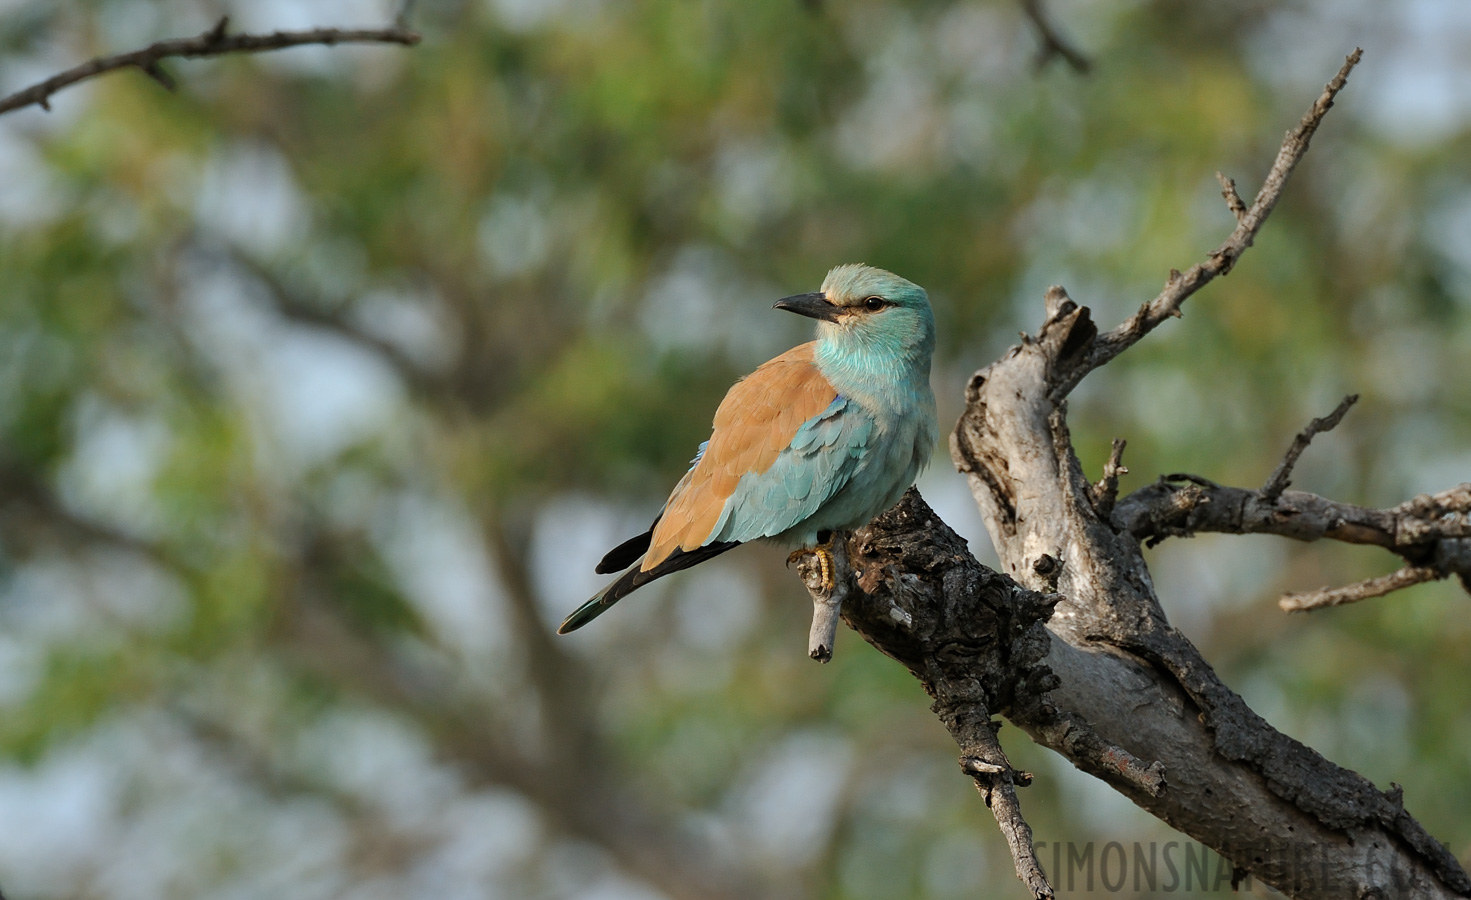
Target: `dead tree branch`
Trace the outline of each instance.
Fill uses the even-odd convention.
[[[398,23],[391,27],[376,29],[352,29],[326,28],[265,34],[228,34],[229,19],[226,15],[211,29],[195,37],[165,40],[131,52],[96,58],[0,99],[0,115],[33,104],[50,111],[50,96],[71,85],[118,69],[137,68],[169,90],[175,90],[176,82],[162,67],[163,60],[171,58],[204,58],[236,53],[256,53],[312,44],[329,46],[351,43],[382,43],[410,46],[418,43],[421,36]]]
[[[1282,461],[1268,479],[1261,491],[1262,498],[1269,502],[1275,501],[1290,484],[1290,477],[1298,459],[1316,435],[1329,431],[1337,426],[1351,407],[1358,401],[1359,397],[1355,394],[1346,397],[1332,413],[1325,417],[1314,418],[1304,430],[1297,435]]]
[[[1393,573],[1335,589],[1326,588],[1310,592],[1286,594],[1279,602],[1279,606],[1286,612],[1309,611],[1323,607],[1341,605],[1386,595],[1406,587],[1446,577],[1446,573],[1432,567],[1419,567],[1407,566]]]
[[[1093,487],[1092,496],[1095,509],[1100,516],[1107,517],[1111,514],[1117,499],[1119,477],[1129,471],[1122,463],[1122,455],[1127,443],[1122,439],[1115,439],[1112,444],[1110,457],[1104,465],[1102,479]]]
[[[1048,291],[1042,328],[971,378],[951,444],[953,460],[968,480],[1008,578],[979,566],[914,494],[856,535],[849,550],[857,578],[844,603],[843,618],[871,643],[909,668],[936,699],[935,709],[965,753],[967,770],[998,798],[1009,765],[986,754],[978,727],[994,713],[1006,716],[1039,741],[1110,784],[1156,817],[1222,853],[1237,869],[1297,898],[1471,896],[1471,881],[1454,856],[1408,814],[1397,791],[1386,792],[1271,727],[1222,681],[1193,644],[1167,621],[1142,554],[1143,541],[1183,532],[1214,515],[1264,531],[1317,533],[1424,553],[1434,537],[1437,558],[1463,559],[1465,519],[1431,516],[1435,501],[1413,502],[1400,512],[1356,510],[1308,495],[1286,490],[1290,461],[1267,483],[1276,496],[1221,487],[1197,476],[1173,478],[1113,503],[1123,446],[1118,445],[1098,485],[1085,478],[1067,426],[1065,398],[1087,373],[1109,362],[1177,311],[1184,299],[1233,266],[1258,233],[1359,56],[1356,50],[1287,138],[1251,206],[1231,203],[1234,184],[1224,194],[1240,221],[1226,242],[1186,274],[1172,273],[1163,292],[1122,325],[1103,335],[1060,287]],[[1034,896],[1046,896],[1031,874],[1025,831],[1003,825],[1020,876]],[[1291,862],[1294,850],[1311,847],[1326,876],[1305,884]],[[1328,426],[1327,420],[1305,432],[1304,442]],[[1461,510],[1459,493],[1442,504]],[[1017,821],[1008,805],[997,820]]]
[[[1031,776],[1013,769],[996,741],[993,714],[1002,714],[1067,751],[1078,767],[1140,795],[1159,796],[1165,792],[1165,771],[1157,762],[1142,760],[1094,730],[1088,719],[1053,703],[1048,692],[1060,683],[1045,661],[1054,642],[1044,625],[1060,596],[1027,589],[976,562],[964,542],[911,490],[900,504],[845,541],[852,581],[843,597],[842,618],[877,649],[906,666],[935,701],[932,707],[960,747],[962,771],[974,778],[1010,847],[1018,874],[1035,899],[1054,895],[1034,856],[1030,832],[1014,790],[1031,782]],[[816,600],[823,587],[812,574],[810,559],[802,560],[801,572]]]
[[[1228,207],[1239,223],[1248,212],[1244,202],[1237,191],[1235,180],[1218,171],[1216,176],[1222,187],[1222,196],[1226,201]]]
[[[1471,536],[1466,513],[1471,512],[1471,482],[1434,495],[1423,495],[1394,507],[1379,509],[1333,501],[1311,493],[1289,490],[1273,501],[1265,501],[1261,491],[1224,486],[1194,476],[1172,474],[1121,499],[1113,517],[1116,526],[1152,546],[1169,537],[1187,537],[1199,532],[1274,534],[1303,541],[1329,539],[1347,543],[1384,547],[1412,562],[1444,557],[1452,565],[1460,564],[1458,542]]]
[[[987,806],[991,810],[1011,852],[1018,877],[1036,900],[1047,900],[1055,895],[1036,856],[1030,827],[1022,815],[1015,788],[1029,784],[1032,778],[1029,773],[1017,772],[1011,765],[995,735],[1001,723],[991,721],[978,697],[978,685],[971,681],[963,685],[965,691],[958,693],[948,690],[952,685],[937,686],[937,690],[946,690],[936,701],[937,712],[961,745],[960,769],[972,777]]]
[[[1339,588],[1287,594],[1278,603],[1284,611],[1299,612],[1375,598],[1409,586],[1456,575],[1471,593],[1471,482],[1434,495],[1424,495],[1390,509],[1372,509],[1329,500],[1312,494],[1286,490],[1295,464],[1314,437],[1337,426],[1359,397],[1351,394],[1328,416],[1313,419],[1296,437],[1280,463],[1259,491],[1227,487],[1198,476],[1179,474],[1165,476],[1121,501],[1112,518],[1115,526],[1153,547],[1168,537],[1188,537],[1198,532],[1270,533],[1305,541],[1325,539],[1380,546],[1402,557],[1406,565],[1393,573]]]
[[[1392,866],[1417,897],[1471,895],[1471,881],[1452,855],[1425,832],[1396,799],[1269,726],[1220,680],[1195,646],[1169,623],[1154,591],[1136,531],[1116,526],[1128,502],[1108,518],[1100,515],[1068,433],[1063,400],[1087,373],[1115,358],[1170,316],[1200,287],[1229,270],[1253,241],[1360,54],[1356,51],[1287,136],[1261,189],[1229,238],[1205,262],[1171,278],[1162,293],[1122,325],[1100,336],[1088,312],[1056,288],[1046,297],[1046,319],[1040,330],[970,380],[963,415],[952,438],[952,456],[971,486],[1006,571],[1028,588],[1054,589],[1064,597],[1048,625],[1055,639],[1046,664],[1060,680],[1050,702],[1085,717],[1137,758],[1159,760],[1170,777],[1170,790],[1156,797],[1121,788],[1149,812],[1220,851],[1242,869],[1297,897],[1403,893],[1388,882],[1383,858],[1374,859],[1368,847],[1393,856]],[[1285,848],[1310,843],[1325,855],[1338,880],[1334,888],[1298,884],[1281,856],[1241,852],[1250,841]],[[1198,494],[1220,489],[1201,478],[1181,490]],[[1285,491],[1280,502],[1299,496]]]
[[[1296,127],[1289,132],[1251,206],[1243,209],[1234,181],[1223,179],[1223,192],[1238,223],[1232,234],[1203,261],[1183,273],[1172,270],[1163,290],[1123,324],[1091,341],[1088,352],[1077,359],[1067,360],[1067,372],[1057,379],[1053,389],[1054,401],[1065,398],[1087,373],[1112,360],[1170,317],[1178,316],[1183,302],[1218,276],[1228,274],[1242,254],[1250,247],[1280,198],[1289,177],[1306,153],[1313,135],[1362,56],[1362,49],[1355,49]]]
[[[1334,501],[1307,492],[1285,491],[1271,499],[1266,491],[1222,486],[1204,479],[1171,474],[1121,500],[1113,518],[1116,527],[1153,546],[1170,537],[1186,537],[1202,532],[1273,534],[1302,541],[1331,540],[1382,547],[1400,556],[1406,567],[1394,574],[1337,590],[1288,595],[1280,602],[1285,611],[1302,611],[1375,597],[1419,583],[1458,574],[1464,585],[1471,584],[1471,482],[1434,495],[1423,495],[1393,508],[1375,509]]]

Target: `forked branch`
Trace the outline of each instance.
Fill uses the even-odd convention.
[[[1274,534],[1303,541],[1330,540],[1383,547],[1401,557],[1406,566],[1396,573],[1343,588],[1286,595],[1279,604],[1287,611],[1302,611],[1378,597],[1404,587],[1458,574],[1464,586],[1471,581],[1471,482],[1434,495],[1423,495],[1393,508],[1377,509],[1330,500],[1315,494],[1288,490],[1271,499],[1261,490],[1223,486],[1197,476],[1168,475],[1120,500],[1112,520],[1118,528],[1152,545],[1170,537],[1186,537],[1202,532]]]
[[[1088,312],[1058,287],[1047,292],[1043,327],[970,379],[965,410],[952,436],[952,459],[967,478],[1005,571],[1028,589],[1057,593],[1059,603],[1049,621],[1048,677],[1017,676],[1010,703],[994,707],[1038,740],[1109,783],[1159,819],[1217,849],[1242,872],[1299,898],[1395,896],[1471,897],[1471,880],[1454,856],[1405,811],[1402,798],[1331,762],[1261,719],[1219,676],[1191,641],[1168,621],[1142,553],[1142,544],[1198,530],[1259,531],[1310,539],[1328,537],[1386,546],[1411,565],[1471,571],[1471,541],[1464,512],[1471,499],[1471,485],[1390,510],[1367,510],[1286,489],[1297,455],[1336,415],[1310,426],[1262,490],[1227,488],[1196,476],[1172,476],[1114,502],[1115,479],[1122,462],[1117,448],[1098,483],[1085,477],[1067,426],[1065,399],[1087,373],[1109,362],[1179,310],[1183,300],[1232,267],[1259,231],[1360,54],[1356,50],[1288,136],[1262,186],[1248,207],[1229,179],[1222,179],[1223,196],[1238,222],[1225,242],[1187,273],[1173,272],[1163,291],[1117,328],[1100,335]],[[1025,715],[1029,697],[1089,723],[1100,739],[1124,747],[1136,762],[1103,770],[1081,744]],[[1312,846],[1333,881],[1304,884],[1286,860],[1293,848]],[[1140,760],[1158,761],[1172,781],[1160,792],[1142,788]],[[923,554],[910,553],[893,563],[895,582],[932,569]]]
[[[1280,198],[1291,174],[1307,152],[1311,139],[1363,54],[1356,48],[1294,129],[1288,133],[1271,168],[1251,205],[1244,206],[1233,180],[1220,176],[1227,205],[1237,220],[1237,225],[1229,237],[1203,261],[1183,273],[1173,269],[1162,291],[1122,324],[1093,341],[1088,353],[1061,374],[1052,394],[1054,400],[1065,398],[1087,373],[1109,362],[1172,316],[1177,316],[1184,301],[1217,277],[1229,273],[1241,255],[1250,247]]]
[[[1359,397],[1351,394],[1328,416],[1313,419],[1296,437],[1281,462],[1260,490],[1226,487],[1197,475],[1171,474],[1121,500],[1113,516],[1117,527],[1152,546],[1169,537],[1187,537],[1197,532],[1270,533],[1305,541],[1325,539],[1380,546],[1399,555],[1406,563],[1399,571],[1343,587],[1287,594],[1278,603],[1284,611],[1301,612],[1379,597],[1406,587],[1458,574],[1471,591],[1471,484],[1463,484],[1435,495],[1423,495],[1391,509],[1374,509],[1332,501],[1313,494],[1286,490],[1295,464],[1314,437],[1337,426]]]

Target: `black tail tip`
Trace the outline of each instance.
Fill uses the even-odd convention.
[[[574,613],[563,620],[557,629],[556,635],[567,635],[577,630],[587,623],[585,619],[580,621],[576,620],[576,614]]]
[[[577,630],[600,615],[611,604],[604,602],[605,594],[601,594],[589,600],[566,617],[555,632],[559,635],[565,635]]]

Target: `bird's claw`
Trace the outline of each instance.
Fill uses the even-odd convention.
[[[789,566],[810,554],[817,557],[822,589],[824,593],[831,593],[836,587],[836,580],[834,576],[835,567],[831,547],[831,541],[826,545],[821,545],[811,548],[800,548],[789,555],[787,562]]]

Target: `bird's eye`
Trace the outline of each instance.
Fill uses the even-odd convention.
[[[864,307],[870,311],[878,311],[882,309],[887,305],[886,301],[879,297],[875,296],[870,296],[863,303]]]

